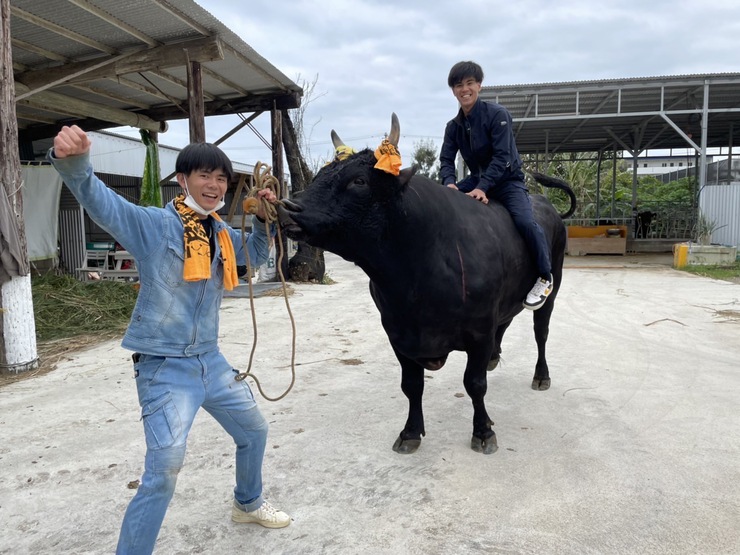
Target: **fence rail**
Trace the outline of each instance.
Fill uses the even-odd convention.
[[[586,217],[576,212],[576,217],[566,220],[566,225],[592,226],[597,225],[626,225],[632,232],[632,237],[639,239],[660,239],[683,240],[689,239],[695,234],[696,222],[696,208],[683,203],[663,202],[657,202],[641,206],[637,214],[627,213],[623,206],[616,217],[602,216],[598,218],[592,217]],[[602,214],[609,214],[609,207],[605,207]]]

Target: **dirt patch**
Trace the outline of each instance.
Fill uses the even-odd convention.
[[[96,345],[100,343],[119,336],[119,334],[112,333],[108,334],[85,335],[43,342],[37,344],[37,351],[41,366],[33,370],[17,374],[13,373],[0,373],[0,387],[39,376],[55,370],[60,361],[71,358],[78,352]]]

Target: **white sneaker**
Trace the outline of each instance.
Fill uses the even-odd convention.
[[[273,507],[270,503],[266,501],[256,510],[249,512],[244,511],[239,503],[235,499],[232,509],[232,521],[240,523],[256,523],[268,528],[282,528],[288,526],[292,520],[288,514]]]
[[[531,310],[537,310],[543,305],[552,291],[553,287],[553,279],[551,275],[549,280],[539,277],[535,284],[527,296],[523,304],[524,307]]]

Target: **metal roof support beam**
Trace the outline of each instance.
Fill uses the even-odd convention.
[[[213,143],[216,145],[218,145],[225,141],[232,136],[237,132],[243,128],[248,125],[261,114],[264,112],[256,112],[249,117],[244,119],[238,124],[228,132]]]
[[[661,117],[681,136],[685,139],[690,146],[694,148],[697,152],[701,152],[701,147],[694,142],[683,130],[664,113],[660,113]]]
[[[733,144],[733,135],[734,125],[732,121],[729,125],[728,150],[727,176],[728,182],[729,184],[732,180]]]
[[[208,69],[207,67],[203,67],[202,70],[204,74],[213,79],[226,85],[243,96],[249,96],[250,93],[232,81],[221,76],[217,73],[213,71]]]
[[[217,100],[205,104],[205,116],[220,115],[224,113],[231,113],[263,111],[267,111],[271,110],[274,102],[277,102],[277,109],[293,109],[300,106],[300,97],[299,93],[287,92],[283,95],[270,98],[260,97],[255,96],[248,98],[229,99]],[[159,108],[154,108],[146,112],[152,119],[163,120],[182,119],[182,113],[177,107],[169,106],[164,106]]]
[[[187,91],[188,86],[186,82],[180,79],[165,72],[153,70],[146,73],[154,75],[163,80],[179,86]],[[204,91],[203,95],[205,100],[214,100],[217,98],[214,96],[209,94]],[[201,66],[202,73],[206,73],[206,67]],[[175,99],[169,98],[172,102]],[[147,81],[152,82],[148,80],[148,78]]]
[[[626,144],[623,140],[614,133],[612,129],[608,127],[604,127],[604,130],[620,145],[627,151],[629,152],[631,156],[636,157],[637,155],[637,151],[631,147]]]
[[[577,134],[578,130],[582,128],[586,124],[586,120],[582,119],[561,142],[561,144],[567,144],[573,136]],[[612,99],[616,91],[613,91],[612,93],[603,98],[601,102],[592,110],[592,114],[598,112],[608,101]],[[580,117],[579,99],[579,95],[576,98],[576,111]],[[560,145],[554,149],[554,153],[555,152],[560,149]]]
[[[174,104],[176,108],[180,108],[179,104],[177,101],[153,86],[147,86],[127,78],[119,77],[111,77],[110,80],[127,87],[147,94],[155,98],[158,98]]]
[[[612,187],[611,196],[610,215],[611,219],[615,217],[616,209],[616,195],[617,173],[617,146],[614,142],[612,145]]]
[[[704,93],[701,126],[701,143],[700,156],[699,191],[698,197],[701,193],[706,185],[707,174],[706,157],[708,134],[709,92],[709,81],[705,80],[704,87]],[[697,203],[700,200],[697,197]]]

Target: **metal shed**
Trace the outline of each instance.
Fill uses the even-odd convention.
[[[239,114],[241,122],[214,143],[221,143],[265,112],[270,115],[273,175],[284,177],[281,132],[281,110],[299,107],[303,90],[264,58],[227,27],[192,0],[138,0],[131,2],[108,0],[10,0],[13,73],[15,85],[19,145],[22,159],[29,161],[41,157],[62,125],[77,124],[88,132],[125,125],[147,130],[156,136],[166,131],[168,120],[189,119],[191,141],[205,141],[205,116]],[[108,160],[112,141],[131,141],[107,135],[98,137],[92,149],[105,145],[104,151],[96,153],[96,170],[113,189],[136,200],[143,166],[143,149],[129,147],[116,154],[117,161]],[[95,238],[96,226],[77,216],[76,208],[65,211],[64,193],[60,214],[60,240],[62,244],[62,264],[73,271],[79,264],[87,241]],[[176,152],[164,148],[160,159],[165,200],[171,199],[178,189],[171,186]],[[235,171],[251,175],[252,168],[235,164]]]
[[[110,0],[11,0],[11,28],[20,144],[27,146],[32,140],[53,136],[61,125],[75,123],[87,131],[127,125],[162,133],[168,120],[191,118],[191,138],[197,139],[203,117],[211,115],[254,113],[252,119],[261,113],[299,107],[303,90],[261,56],[222,23],[192,0],[138,0],[134,2]]]
[[[713,147],[729,157],[728,167],[732,167],[733,147],[740,142],[740,73],[722,73],[601,80],[482,87],[480,96],[483,100],[496,102],[505,106],[512,115],[518,148],[521,153],[535,155],[546,162],[555,153],[624,151],[632,155],[633,173],[633,209],[636,205],[637,178],[636,169],[639,154],[647,150],[691,148],[698,154],[698,205],[710,210],[717,203],[704,203],[701,195],[707,192],[707,150]],[[731,209],[736,216],[740,209],[736,206]]]
[[[694,148],[705,159],[707,148],[726,148],[731,158],[733,145],[740,143],[740,73],[727,73],[553,83],[483,87],[480,95],[483,100],[501,103],[509,110],[514,121],[517,145],[521,153],[546,155],[558,152],[596,152],[608,150],[625,150],[634,156],[648,149]],[[700,179],[700,187],[704,185],[703,175]]]

